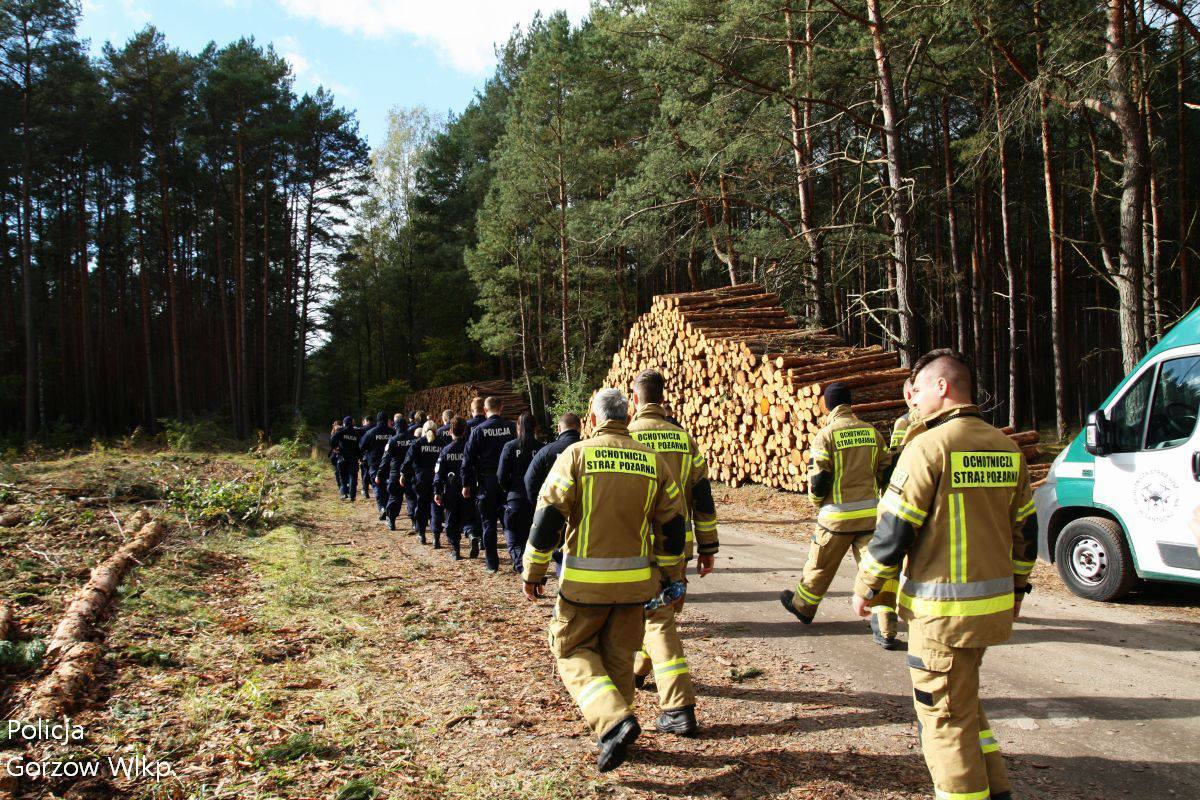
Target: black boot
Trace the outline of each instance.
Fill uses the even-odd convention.
[[[457,561],[462,561],[462,556],[459,547],[455,546],[452,552],[452,560]]]
[[[395,531],[396,529],[395,523],[395,519],[391,517],[388,517],[387,520],[388,527],[390,531]]]
[[[873,641],[885,650],[892,651],[900,649],[901,643],[893,636],[888,637],[883,634],[879,622],[877,614],[872,613],[870,620],[870,625],[873,636]]]
[[[477,537],[472,536],[470,539],[470,543],[469,558],[477,558],[480,550],[480,543]]]
[[[607,731],[599,740],[600,750],[597,760],[597,767],[600,772],[607,772],[621,765],[625,760],[628,754],[628,749],[642,732],[637,720],[631,716],[619,722]]]
[[[783,590],[779,596],[779,600],[785,609],[806,625],[812,624],[813,618],[810,616],[806,616],[802,614],[794,608],[792,603],[794,595],[794,592],[790,590]]]
[[[381,521],[386,519],[386,511],[385,509],[381,509],[378,517]]]
[[[656,722],[655,727],[659,732],[668,733],[686,737],[692,736],[699,730],[694,711],[694,705],[673,709],[664,709],[662,713]]]
[[[425,531],[418,531],[418,539],[420,544],[424,545],[428,543]]]
[[[435,532],[433,535],[433,549],[442,549],[441,540],[441,535]]]

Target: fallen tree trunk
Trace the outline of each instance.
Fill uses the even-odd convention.
[[[100,565],[93,569],[90,579],[76,594],[56,629],[48,644],[47,654],[53,656],[68,645],[89,639],[94,625],[100,614],[110,601],[126,572],[159,542],[166,531],[165,525],[157,520],[144,525],[133,538]]]
[[[104,648],[92,640],[95,624],[127,572],[161,541],[167,529],[161,521],[148,521],[143,524],[134,536],[111,556],[93,570],[89,580],[76,594],[51,638],[47,653],[55,657],[55,666],[32,690],[12,718],[29,721],[59,717],[71,708],[80,692],[93,678]],[[147,518],[144,511],[140,511],[127,522],[127,528]]]

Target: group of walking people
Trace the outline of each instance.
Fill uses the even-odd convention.
[[[559,439],[545,446],[537,438],[534,417],[523,413],[514,427],[493,397],[476,403],[469,420],[444,412],[442,429],[418,414],[359,430],[348,417],[331,436],[340,489],[351,502],[360,462],[392,529],[403,497],[422,543],[432,519],[435,548],[444,529],[456,559],[461,535],[470,539],[472,556],[483,548],[490,573],[499,571],[495,532],[501,512],[513,569],[521,573],[523,595],[532,602],[543,598],[551,562],[558,562],[556,600],[548,637],[560,677],[597,738],[599,771],[611,770],[623,762],[641,730],[634,711],[634,693],[652,674],[661,709],[655,729],[687,737],[697,732],[696,697],[676,621],[687,594],[687,564],[695,556],[699,577],[713,572],[718,546],[715,509],[704,456],[694,438],[667,414],[664,376],[650,369],[636,377],[630,397],[612,387],[596,392],[589,411],[590,437],[580,439],[581,418],[571,413],[559,418]],[[895,424],[890,441],[854,414],[851,388],[834,382],[823,389],[824,426],[809,446],[809,495],[818,513],[809,554],[800,583],[779,595],[782,606],[808,629],[840,564],[850,552],[858,565],[851,607],[856,615],[870,619],[874,640],[886,650],[899,650],[898,617],[908,624],[907,658],[922,749],[938,800],[1012,800],[999,744],[979,701],[979,671],[985,649],[1008,640],[1026,594],[1036,555],[1036,519],[1025,458],[1009,438],[983,420],[973,401],[973,374],[964,356],[943,348],[918,359],[904,390],[911,410]]]
[[[334,423],[330,436],[330,458],[341,497],[348,502],[365,499],[375,498],[380,520],[396,531],[397,520],[407,515],[411,534],[437,549],[448,549],[452,560],[467,558],[477,558],[482,552],[489,575],[500,570],[499,531],[502,527],[513,572],[519,571],[533,516],[533,503],[555,456],[580,438],[581,421],[577,414],[565,414],[559,421],[559,438],[548,445],[540,438],[536,419],[530,412],[520,414],[515,423],[503,416],[503,404],[498,398],[474,398],[468,417],[448,409],[441,412],[441,425],[422,410],[394,414],[390,421],[383,412],[355,426],[352,416]]]

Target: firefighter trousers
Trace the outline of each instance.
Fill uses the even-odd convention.
[[[1011,790],[998,742],[988,722],[979,699],[979,670],[986,648],[957,648],[925,638],[918,620],[909,624],[909,645],[907,659],[912,683],[922,751],[934,785],[937,800],[982,800],[1003,795]]]
[[[682,610],[686,596],[675,605],[662,607],[647,614],[645,619],[643,648],[635,655],[634,670],[637,676],[647,676],[653,671],[661,709],[667,710],[696,705],[694,688],[677,626],[677,616]],[[686,572],[686,561],[682,570],[674,570],[666,577],[670,580],[686,580],[682,573]]]
[[[600,737],[621,720],[634,715],[632,707],[634,695],[633,655],[642,645],[644,611],[641,605],[623,606],[576,606],[560,598],[556,602],[549,632],[550,648],[557,661],[559,675],[595,735]]]
[[[849,532],[834,532],[818,525],[812,536],[812,541],[801,579],[796,588],[792,602],[795,609],[806,617],[814,617],[818,607],[835,576],[847,552],[852,550],[855,563],[859,563],[861,555],[873,536],[873,531]],[[896,586],[890,583],[873,601],[872,612],[877,615],[880,631],[885,637],[895,637],[898,627],[895,605]]]

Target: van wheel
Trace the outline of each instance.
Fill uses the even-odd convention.
[[[1120,599],[1130,591],[1138,580],[1121,526],[1113,520],[1103,517],[1084,517],[1068,523],[1060,533],[1056,546],[1056,565],[1063,581],[1074,594],[1084,598],[1104,602]]]

